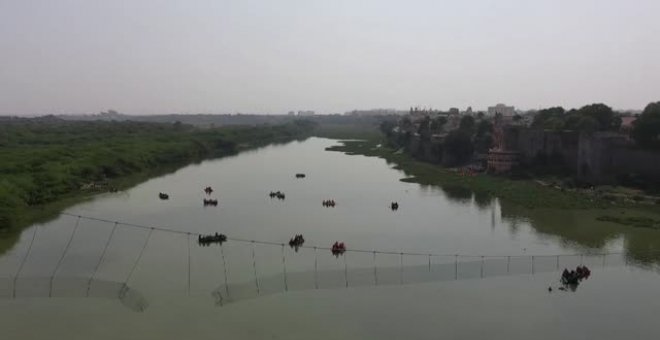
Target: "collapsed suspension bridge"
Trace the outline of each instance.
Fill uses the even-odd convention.
[[[190,245],[202,234],[158,226],[148,226],[62,212],[63,225],[71,225],[71,230],[59,246],[39,234],[48,232],[46,228],[35,226],[21,249],[15,249],[12,264],[0,266],[0,298],[71,296],[117,298],[133,310],[142,310],[147,307],[146,298],[139,292],[164,290],[182,292],[189,295],[200,292],[211,295],[218,305],[243,299],[290,291],[347,287],[394,285],[550,272],[585,264],[591,267],[629,265],[628,257],[622,252],[540,255],[508,255],[447,254],[416,252],[357,249],[348,247],[341,257],[332,257],[330,247],[302,245],[294,252],[283,243],[227,237],[227,242],[219,244],[219,252],[193,251]],[[149,260],[144,259],[152,242],[168,249]],[[98,229],[82,227],[99,227],[106,231],[106,236]],[[83,229],[91,230],[89,234],[79,235]],[[141,238],[134,235],[141,232]]]

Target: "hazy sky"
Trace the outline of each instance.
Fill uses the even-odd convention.
[[[0,0],[0,114],[94,113],[111,108],[130,114],[175,113],[225,113],[242,112],[285,113],[290,110],[315,110],[321,113],[342,112],[356,108],[427,106],[444,109],[452,106],[482,108],[502,101],[525,109],[557,105],[572,107],[602,101],[616,108],[643,108],[648,102],[660,100],[660,0],[404,0],[274,0],[270,1],[174,0]]]

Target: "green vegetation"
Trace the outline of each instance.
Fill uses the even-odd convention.
[[[561,209],[588,208],[599,208],[611,206],[609,202],[601,198],[591,197],[572,191],[564,191],[549,187],[543,186],[531,180],[514,180],[506,178],[480,174],[474,175],[461,174],[460,172],[416,160],[408,154],[385,147],[376,139],[357,141],[343,141],[341,145],[328,148],[329,151],[337,151],[344,152],[350,155],[363,155],[383,158],[387,161],[395,164],[395,168],[404,171],[408,177],[402,180],[428,185],[438,185],[444,188],[466,188],[480,194],[486,194],[501,198],[513,204],[528,208],[557,208]]]
[[[608,106],[604,104],[591,104],[578,109],[573,109],[567,112],[561,107],[554,107],[540,110],[534,119],[531,127],[558,130],[573,130],[589,132],[600,131],[617,131],[621,125],[621,117]]]
[[[655,102],[648,105],[635,123],[634,128],[632,132],[632,136],[640,146],[652,149],[660,149],[660,102]]]
[[[597,217],[597,220],[602,221],[612,222],[618,224],[631,226],[639,228],[660,229],[660,220],[655,219],[647,217],[631,216],[621,217],[615,216],[606,215]]]
[[[279,126],[233,127],[201,130],[180,123],[166,124],[128,122],[82,122],[64,121],[51,117],[33,119],[3,119],[0,123],[0,222],[0,231],[31,223],[37,216],[31,212],[37,207],[73,199],[82,195],[103,191],[110,191],[130,183],[150,172],[174,168],[203,159],[233,154],[241,150],[270,143],[287,141],[307,135],[313,127],[313,122],[299,121]]]

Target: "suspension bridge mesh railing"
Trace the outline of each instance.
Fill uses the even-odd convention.
[[[583,265],[593,268],[628,265],[630,260],[622,253],[494,256],[462,254],[442,254],[415,252],[400,252],[349,248],[341,256],[332,256],[329,247],[303,246],[296,251],[283,243],[227,237],[227,242],[206,247],[196,247],[197,234],[166,227],[142,225],[64,213],[55,228],[34,227],[33,231],[24,233],[20,245],[4,257],[6,263],[0,263],[0,298],[72,296],[77,297],[115,297],[134,310],[143,310],[147,305],[145,297],[130,287],[136,287],[147,294],[156,290],[176,291],[188,294],[209,294],[220,304],[267,295],[291,291],[389,285],[399,285],[443,281],[474,279],[510,275],[532,275],[537,273],[552,272]],[[149,251],[165,247],[167,252]]]

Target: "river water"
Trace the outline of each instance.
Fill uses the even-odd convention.
[[[652,312],[660,310],[658,269],[660,232],[595,221],[604,211],[575,212],[519,209],[497,199],[454,190],[399,181],[404,175],[381,159],[324,151],[337,141],[313,138],[304,141],[272,146],[190,166],[119,193],[102,194],[66,210],[68,214],[24,230],[17,242],[0,257],[0,327],[4,339],[180,339],[185,338],[276,339],[343,338],[353,339],[448,338],[552,338],[585,339],[648,338],[659,331]],[[586,263],[593,273],[573,291],[558,284],[559,270]],[[197,234],[225,233],[230,239],[221,246],[199,247]],[[307,242],[298,252],[283,244],[296,234],[303,234]],[[349,252],[335,258],[326,248],[336,241],[345,242]],[[203,207],[203,198],[218,198],[218,207]],[[287,197],[282,200],[268,198],[268,192],[281,190]],[[320,203],[326,199],[336,200],[336,208],[326,208]],[[170,200],[158,200],[158,192],[168,192]],[[208,185],[215,190],[209,197],[201,190]],[[388,208],[393,200],[401,206],[396,212]],[[294,173],[306,173],[305,179],[296,179]],[[627,211],[606,211],[610,214],[623,214]]]

